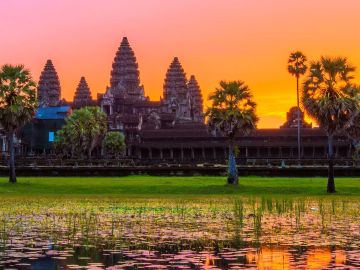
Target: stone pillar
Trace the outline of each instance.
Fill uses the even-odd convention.
[[[184,152],[182,146],[181,148],[181,159],[183,162],[184,158]]]
[[[160,159],[163,159],[163,149],[161,147],[159,151],[160,151]]]
[[[112,105],[108,106],[110,107],[110,111],[109,109],[110,112],[110,115],[114,114],[113,113],[113,106]]]
[[[245,147],[245,157],[248,158],[248,147]]]
[[[194,159],[195,159],[195,156],[194,149],[195,148],[191,147],[191,158]]]
[[[206,158],[205,154],[205,150],[203,146],[202,149],[202,157],[204,161]]]
[[[173,159],[174,159],[173,148],[171,148],[170,151],[170,158]]]

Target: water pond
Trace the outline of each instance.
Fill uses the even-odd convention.
[[[67,198],[12,198],[2,199],[0,210],[0,269],[31,269],[36,270],[79,269],[272,269],[360,269],[360,201],[355,199],[331,198],[300,198],[296,199],[256,197],[202,198],[184,200],[176,199],[159,199]]]

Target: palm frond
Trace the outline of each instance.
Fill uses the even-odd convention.
[[[208,119],[208,125],[211,130],[215,130],[225,136],[229,137],[233,137],[237,134],[245,134],[256,128],[256,123],[258,122],[258,118],[256,115],[256,104],[253,100],[252,94],[248,86],[242,81],[230,81],[232,82],[221,81],[218,88],[214,92],[209,95],[209,99],[212,103],[212,105],[205,114]]]
[[[352,83],[353,75],[355,68],[349,65],[346,58],[337,58],[321,57],[320,61],[312,62],[310,68],[310,73],[304,83],[302,94],[302,103],[309,116],[313,118],[328,134],[332,135],[343,131],[353,116],[359,109],[359,104],[357,98],[359,91],[356,90],[356,86]]]

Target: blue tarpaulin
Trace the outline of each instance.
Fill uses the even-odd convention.
[[[71,109],[70,106],[62,106],[58,107],[49,107],[39,108],[36,113],[35,116],[36,119],[65,119],[68,115]]]

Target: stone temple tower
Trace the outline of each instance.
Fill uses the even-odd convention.
[[[199,85],[194,75],[192,75],[188,83],[188,89],[190,97],[191,119],[197,122],[204,122],[203,105],[203,99]]]
[[[164,83],[163,90],[163,111],[167,113],[175,113],[177,118],[187,119],[191,119],[190,106],[190,98],[187,83],[186,75],[182,66],[177,57],[175,57],[167,71]]]
[[[110,87],[114,95],[120,95],[125,98],[144,99],[144,90],[140,83],[138,64],[134,53],[128,41],[127,37],[124,37],[117,52],[113,62],[112,67],[110,82]]]
[[[60,83],[59,78],[51,60],[47,60],[44,68],[40,76],[40,80],[39,81],[37,90],[38,96],[39,107],[45,107],[58,106],[60,101],[61,91]]]
[[[78,108],[86,106],[89,106],[93,104],[92,96],[88,85],[86,81],[85,77],[81,77],[80,81],[76,89],[73,102],[73,107]]]

